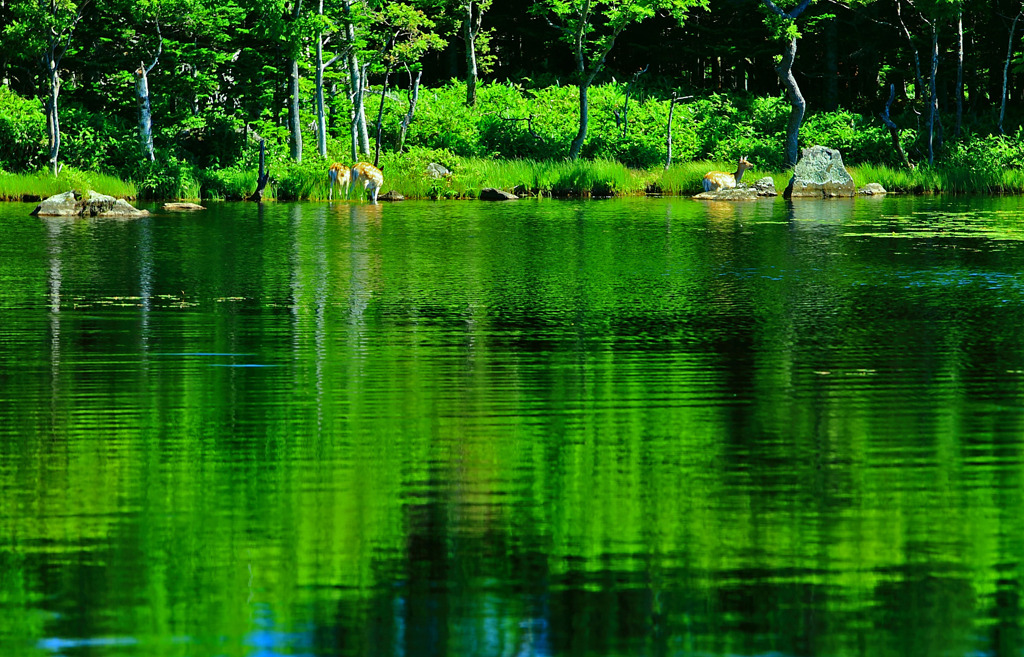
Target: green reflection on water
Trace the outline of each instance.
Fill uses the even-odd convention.
[[[1022,521],[1022,246],[1016,221],[1019,199],[887,199],[826,203],[701,204],[685,199],[637,199],[609,202],[216,205],[202,215],[158,215],[136,222],[38,221],[17,204],[0,208],[0,569],[0,643],[10,655],[211,655],[656,654],[919,655],[1020,652]]]

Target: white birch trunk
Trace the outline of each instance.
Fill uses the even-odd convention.
[[[154,147],[152,133],[152,121],[151,104],[148,85],[148,72],[144,64],[140,61],[140,67],[135,71],[136,81],[136,91],[139,107],[139,138],[143,154],[150,162],[155,161]]]
[[[291,59],[291,74],[290,78],[291,94],[290,104],[291,108],[290,114],[291,150],[292,159],[298,163],[302,163],[302,146],[301,123],[299,111],[299,72],[298,59]]]
[[[355,27],[351,20],[351,5],[354,0],[342,0],[342,4],[345,15],[349,19],[346,26],[346,35],[351,52],[348,58],[349,73],[352,95],[352,121],[354,138],[358,143],[353,144],[354,161],[358,161],[360,153],[369,154],[370,150],[368,132],[365,115],[363,90],[365,73],[360,67],[359,61],[354,47],[356,40]]]
[[[324,72],[326,68],[323,62],[323,35],[318,33],[316,41],[315,82],[315,97],[317,116],[317,145],[320,156],[326,159],[327,155],[327,138],[326,131],[327,127],[324,92]],[[320,11],[323,12],[323,0],[320,4]]]
[[[1006,60],[1003,71],[1003,80],[999,120],[998,127],[1000,134],[1004,134],[1003,124],[1005,116],[1006,103],[1008,84],[1008,71],[1011,64],[1016,26],[1022,14],[1019,12],[1015,17],[1011,26]]]
[[[61,140],[61,134],[58,103],[60,88],[59,70],[55,59],[51,53],[46,58],[46,63],[49,73],[50,97],[47,102],[46,111],[48,138],[50,150],[49,163],[55,177],[59,174],[60,169],[58,162]]]
[[[466,12],[465,19],[464,37],[466,49],[467,83],[467,93],[466,104],[469,106],[475,106],[476,102],[476,90],[478,77],[478,73],[475,49],[476,49],[475,43],[476,33],[473,14],[473,0],[466,0],[464,7]]]

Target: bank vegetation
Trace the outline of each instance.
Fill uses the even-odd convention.
[[[902,0],[827,2],[820,0],[609,0],[588,3],[545,0],[524,7],[509,0],[323,0],[318,3],[172,0],[98,0],[41,4],[32,0],[11,0],[0,7],[0,199],[35,197],[89,183],[100,192],[154,199],[242,199],[255,189],[261,147],[271,176],[265,198],[318,200],[326,197],[326,167],[332,162],[374,161],[385,171],[386,187],[411,198],[472,198],[488,186],[532,196],[592,196],[696,193],[708,168],[730,170],[740,155],[756,163],[752,176],[772,175],[783,186],[798,148],[819,144],[840,150],[857,183],[876,182],[898,193],[1023,193],[1020,66],[1021,0],[909,3]],[[451,173],[433,178],[425,166],[443,165]]]

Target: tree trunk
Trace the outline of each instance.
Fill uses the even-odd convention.
[[[669,102],[669,109],[667,125],[667,136],[666,145],[667,151],[665,167],[666,171],[670,168],[672,160],[672,133],[674,109],[677,101],[674,91]]]
[[[929,164],[934,164],[934,156],[935,124],[938,107],[937,80],[937,71],[939,58],[938,39],[938,30],[937,21],[932,23],[932,60],[930,76],[931,94],[930,92],[928,127],[928,142]]]
[[[45,60],[49,74],[50,97],[47,103],[46,114],[48,137],[50,151],[49,162],[56,178],[60,170],[58,162],[61,138],[58,104],[60,89],[59,71],[54,57],[51,53],[46,56]]]
[[[315,99],[317,115],[317,145],[320,156],[326,159],[327,155],[327,120],[325,106],[324,73],[325,68],[323,60],[323,33],[318,33],[316,38],[315,65]],[[323,0],[320,0],[320,13],[323,14]]]
[[[572,141],[569,156],[569,160],[575,160],[579,158],[586,136],[588,127],[589,111],[588,93],[589,81],[581,81],[579,89],[579,99],[580,115],[578,132]]]
[[[348,60],[353,110],[352,117],[354,138],[359,142],[353,144],[354,161],[359,160],[359,153],[370,153],[369,139],[365,115],[364,98],[365,72],[361,69],[355,49],[356,40],[355,27],[351,20],[351,5],[354,0],[341,0],[344,12],[347,19],[346,32],[350,52]]]
[[[144,63],[140,62],[140,67],[135,71],[136,81],[136,91],[139,107],[139,137],[144,156],[151,162],[155,161],[154,147],[152,133],[152,122],[151,105],[148,86],[148,72]]]
[[[349,123],[351,147],[350,154],[351,161],[355,163],[359,161],[359,154],[360,154],[358,146],[359,142],[357,120],[354,106],[350,111],[350,119]]]
[[[1013,51],[1015,29],[1018,22],[1024,12],[1019,12],[1015,17],[1012,23],[1010,33],[1007,54],[1003,71],[1003,76],[1002,91],[1000,109],[998,127],[1000,134],[1004,134],[1003,124],[1005,116],[1006,102],[1008,89],[1008,72],[1011,62]]]
[[[670,168],[672,160],[672,142],[674,107],[679,103],[685,100],[692,99],[693,96],[678,97],[674,91],[670,100],[670,106],[667,125],[667,138],[666,142],[667,152],[665,167],[666,171]]]
[[[398,152],[401,153],[404,149],[404,145],[406,138],[408,128],[413,119],[418,99],[419,91],[419,87],[422,75],[422,71],[418,71],[414,80],[410,70],[410,80],[411,84],[409,109],[402,122],[401,126]]]
[[[896,8],[900,23],[902,29],[913,57],[915,68],[915,99],[920,100],[923,96],[923,92],[924,86],[919,55],[917,50],[913,43],[912,35],[903,21],[902,17],[901,8],[902,4],[901,0],[897,0],[896,4]]]
[[[898,127],[891,119],[889,114],[891,105],[895,97],[895,85],[890,83],[890,95],[885,107],[885,111],[880,115],[889,130],[893,146],[905,168],[909,170],[913,168],[909,161],[901,144],[899,137]]]
[[[331,101],[327,108],[327,127],[329,131],[334,131],[337,127],[337,114],[335,98],[337,97],[338,87],[337,81],[332,81],[327,91],[328,97]]]
[[[140,67],[135,71],[136,81],[136,90],[139,106],[139,132],[140,144],[144,155],[151,162],[155,161],[154,147],[152,133],[152,117],[151,102],[148,85],[148,75],[158,63],[159,57],[162,53],[162,35],[160,29],[159,18],[156,22],[156,31],[158,38],[158,44],[157,51],[151,64],[147,67],[144,62],[140,62]]]
[[[621,120],[622,136],[624,140],[628,132],[628,117],[630,97],[632,90],[637,83],[640,77],[649,70],[649,65],[643,69],[634,74],[632,81],[625,86],[625,96],[623,109],[621,115]]]
[[[466,49],[466,80],[467,90],[466,105],[471,107],[476,105],[476,91],[478,76],[475,41],[476,35],[473,13],[473,0],[466,0],[464,6],[466,14],[464,18],[464,38]]]
[[[833,16],[825,21],[825,80],[824,109],[831,112],[837,110],[839,106],[839,92],[838,39],[837,18]]]
[[[375,141],[374,166],[379,168],[379,159],[381,147],[382,123],[385,100],[391,68],[390,65],[385,72],[378,115],[376,123]]]
[[[799,134],[806,108],[806,103],[792,70],[797,48],[797,38],[793,36],[787,44],[782,58],[776,68],[777,73],[781,82],[785,88],[791,105],[791,111],[787,126],[787,131],[785,143],[785,163],[787,167],[795,166],[799,158]]]
[[[958,32],[957,63],[956,102],[956,118],[954,134],[954,139],[959,139],[962,122],[964,91],[963,71],[964,63],[964,48],[962,11],[958,15],[957,28]]]
[[[298,163],[302,163],[302,146],[301,123],[299,108],[299,96],[300,92],[299,85],[299,63],[297,58],[291,60],[290,90],[290,109],[291,157]]]
[[[250,196],[248,200],[257,202],[261,202],[263,197],[265,187],[269,180],[269,173],[265,167],[265,140],[261,138],[260,145],[259,170],[257,180],[257,187],[254,193]]]

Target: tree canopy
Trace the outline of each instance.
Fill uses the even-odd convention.
[[[1021,33],[1014,24],[1022,8],[1020,0],[889,0],[830,2],[803,0],[544,0],[529,11],[513,0],[401,0],[280,0],[270,3],[239,0],[10,0],[0,4],[0,84],[24,99],[37,99],[49,119],[51,165],[57,166],[61,117],[66,113],[78,131],[120,124],[125,134],[141,127],[133,73],[159,55],[159,65],[147,73],[155,149],[201,164],[225,164],[252,135],[292,146],[293,157],[300,156],[304,131],[321,156],[349,151],[360,157],[377,146],[364,114],[374,111],[382,93],[396,99],[389,85],[421,81],[427,88],[458,80],[504,81],[530,88],[593,84],[629,80],[642,69],[645,93],[699,97],[723,92],[781,99],[791,90],[778,68],[792,54],[790,71],[809,112],[838,108],[878,117],[894,87],[892,116],[917,129],[933,131],[936,148],[964,131],[970,134],[1015,131],[1021,120]],[[132,147],[98,154],[96,160],[122,167],[142,156],[136,139]],[[955,110],[957,119],[943,130],[943,115]],[[799,53],[779,44],[799,37]],[[81,138],[68,151],[82,161]],[[589,136],[582,130],[574,154]]]

